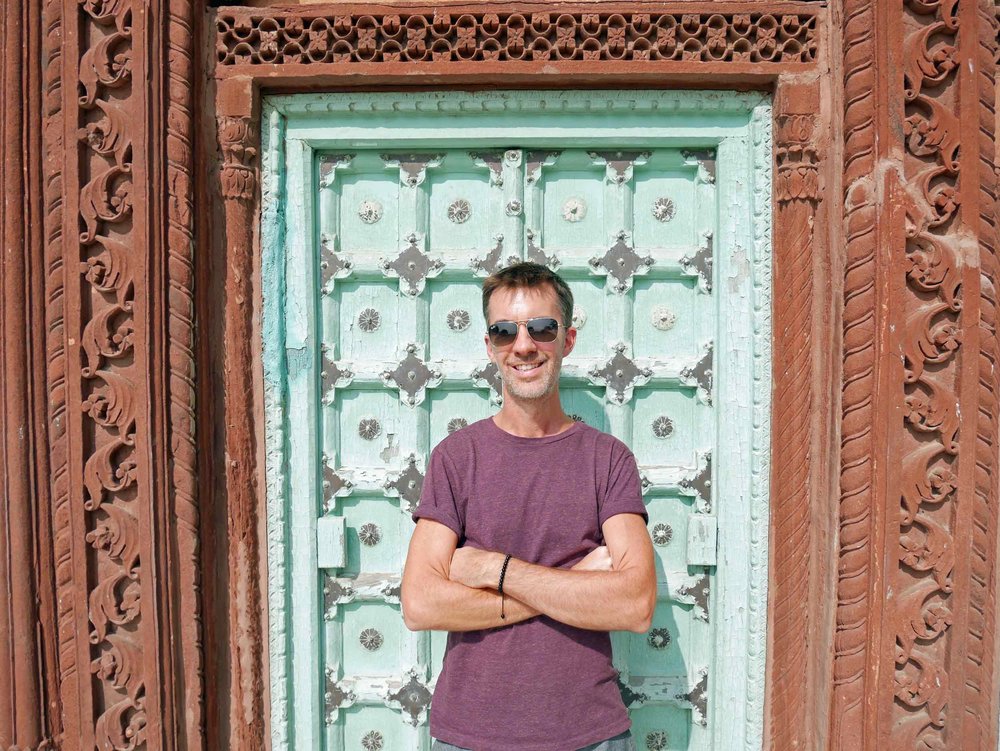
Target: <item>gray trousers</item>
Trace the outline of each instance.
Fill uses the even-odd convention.
[[[596,744],[592,744],[578,751],[636,751],[636,746],[634,740],[631,735],[630,731],[626,731],[616,736]],[[435,739],[432,746],[432,751],[470,751]]]

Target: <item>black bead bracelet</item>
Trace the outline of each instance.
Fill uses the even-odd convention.
[[[501,595],[501,619],[505,621],[505,611],[504,607],[505,597],[503,590],[504,579],[508,564],[511,558],[511,554],[507,554],[501,569],[497,590]]]

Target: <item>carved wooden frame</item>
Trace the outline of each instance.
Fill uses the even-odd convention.
[[[261,89],[489,86],[499,77],[515,87],[748,86],[775,90],[774,359],[773,462],[766,744],[772,748],[825,747],[841,749],[988,748],[996,746],[997,335],[996,14],[990,0],[841,0],[832,6],[803,2],[532,4],[519,21],[495,4],[304,6],[298,10],[227,8],[211,11],[202,37],[191,0],[39,0],[44,73],[41,152],[43,184],[48,471],[51,512],[54,597],[40,600],[58,619],[55,636],[42,632],[39,665],[51,654],[59,686],[47,690],[54,715],[15,737],[33,746],[46,735],[60,748],[262,748],[267,735],[261,559],[260,420],[255,226],[259,210],[256,120]],[[242,32],[258,23],[258,44],[276,44],[289,27],[306,44],[329,44],[331,61],[221,59],[218,18],[229,14]],[[739,42],[760,18],[811,17],[815,47],[806,60],[795,44],[772,61],[770,43]],[[193,60],[203,51],[211,85],[197,110]],[[488,40],[520,28],[521,44],[499,50]],[[423,15],[414,34],[391,19]],[[212,469],[196,475],[196,440]],[[192,181],[218,160],[218,181]],[[202,621],[214,659],[203,663]],[[203,336],[194,345],[194,313]]]

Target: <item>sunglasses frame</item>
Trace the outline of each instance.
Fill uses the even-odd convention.
[[[558,330],[568,328],[556,318],[551,316],[540,316],[522,320],[502,320],[496,321],[488,325],[487,330],[487,335],[491,344],[495,348],[507,348],[516,342],[520,329],[523,324],[530,338],[537,344],[550,344],[554,342],[558,339]],[[555,337],[551,340],[540,340],[536,338],[528,327],[528,324],[537,321],[554,321],[557,327]],[[510,342],[503,344],[497,344],[494,340],[491,330],[494,326],[505,323],[513,323],[516,327],[514,337]]]

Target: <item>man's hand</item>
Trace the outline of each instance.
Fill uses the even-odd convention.
[[[496,589],[499,582],[499,577],[505,556],[499,553],[481,550],[468,546],[455,549],[451,562],[449,574],[450,580],[460,583],[468,587],[479,589]]]

